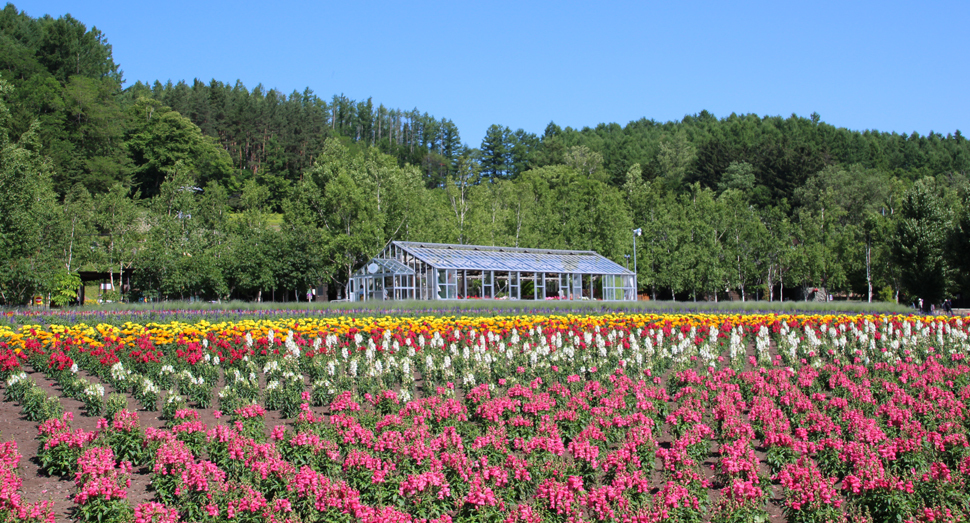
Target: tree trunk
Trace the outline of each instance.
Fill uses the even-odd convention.
[[[868,291],[868,302],[872,303],[873,292],[872,289],[871,266],[871,246],[867,241],[866,248],[865,258],[866,262],[866,276]]]
[[[76,221],[72,221],[72,227],[70,241],[69,245],[69,249],[67,264],[67,272],[70,273],[73,256],[73,244],[76,225]]]
[[[769,302],[773,302],[773,285],[771,276],[772,268],[771,264],[768,265],[766,281],[768,286],[769,294]]]

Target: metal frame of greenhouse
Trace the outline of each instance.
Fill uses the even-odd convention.
[[[348,285],[348,300],[353,301],[386,300],[459,300],[463,299],[530,300],[583,300],[636,301],[635,273],[592,251],[562,250],[406,242],[394,241],[378,255],[353,274]]]

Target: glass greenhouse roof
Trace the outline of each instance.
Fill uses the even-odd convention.
[[[408,242],[393,242],[396,246],[410,253],[424,262],[437,268],[452,269],[535,272],[587,274],[633,275],[633,272],[606,258],[592,251],[538,249]]]
[[[389,275],[414,275],[414,270],[397,260],[388,258],[374,258],[360,269],[355,272],[355,276],[378,274]],[[371,267],[371,265],[376,265],[376,267]]]

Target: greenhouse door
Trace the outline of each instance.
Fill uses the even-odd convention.
[[[510,283],[509,288],[509,299],[520,299],[520,281],[518,272],[509,272],[509,281]]]
[[[493,290],[494,286],[494,275],[493,271],[483,271],[483,283],[481,297],[484,298],[490,299],[494,298],[494,294]]]

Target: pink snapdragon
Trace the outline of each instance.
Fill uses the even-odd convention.
[[[776,477],[782,486],[787,489],[786,504],[794,510],[800,510],[811,505],[821,505],[830,504],[837,508],[841,506],[842,502],[834,488],[837,478],[823,478],[814,461],[808,458],[801,457],[795,464],[785,465]]]
[[[94,447],[85,451],[78,459],[78,471],[75,477],[75,483],[79,490],[74,499],[74,503],[81,505],[88,503],[92,498],[100,498],[107,500],[127,498],[127,489],[131,484],[130,477],[132,466],[130,462],[124,461],[116,465],[112,449],[107,447]]]
[[[450,486],[445,477],[441,472],[435,472],[434,471],[417,474],[411,474],[399,484],[399,495],[409,497],[421,494],[427,491],[435,496],[437,499],[442,500],[451,496]]]

